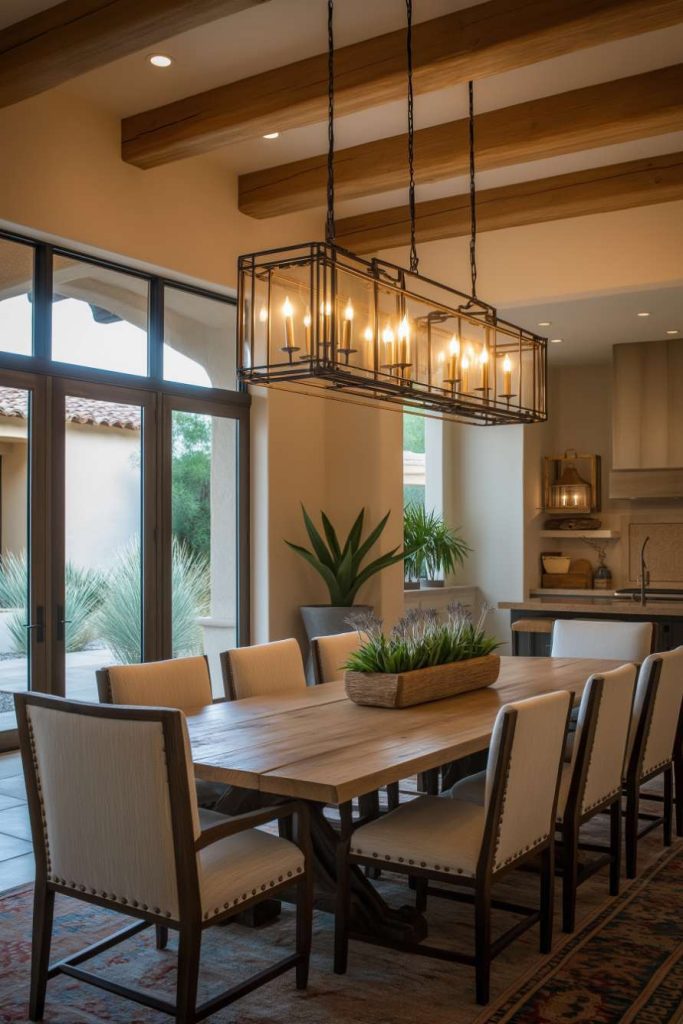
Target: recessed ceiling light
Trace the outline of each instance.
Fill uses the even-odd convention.
[[[667,330],[666,333],[668,335],[676,335],[679,333],[678,329],[670,329],[672,330]]]
[[[550,339],[550,343],[555,344],[557,344],[562,343],[563,339],[559,338],[553,338],[555,339]]]
[[[278,138],[280,133],[276,131],[274,132],[268,133],[263,135],[263,138],[267,140],[274,140]]]
[[[538,322],[538,326],[545,327],[547,327],[551,325],[551,321],[541,321],[543,322]]]
[[[153,66],[165,68],[171,66],[174,60],[170,56],[162,54],[154,54],[149,56],[149,61]]]
[[[649,317],[651,313],[647,312],[638,312],[636,315],[639,317]]]

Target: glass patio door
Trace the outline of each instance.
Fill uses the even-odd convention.
[[[53,521],[53,602],[55,658],[54,690],[74,700],[97,701],[96,671],[109,664],[138,662],[156,655],[156,539],[154,526],[155,496],[156,397],[148,391],[75,380],[55,381],[53,408],[53,467],[56,516]]]
[[[0,750],[13,748],[17,742],[14,693],[47,689],[50,631],[47,613],[45,563],[45,520],[48,497],[45,474],[46,425],[46,398],[49,389],[44,378],[25,373],[0,370]]]
[[[245,631],[248,620],[248,595],[239,584],[238,565],[248,563],[247,486],[239,487],[240,471],[248,456],[248,413],[216,401],[178,396],[163,396],[163,470],[162,505],[165,515],[162,560],[163,597],[162,644],[166,656],[179,657],[204,653],[208,658],[215,697],[223,694],[219,653],[246,641]]]

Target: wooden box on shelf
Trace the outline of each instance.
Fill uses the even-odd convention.
[[[559,574],[550,574],[542,572],[541,585],[543,589],[591,589],[593,582],[593,567],[587,559],[578,558],[571,560],[568,573]]]
[[[458,694],[492,685],[498,677],[500,669],[500,656],[493,654],[402,673],[367,673],[347,671],[345,675],[346,693],[351,700],[361,705],[389,708],[403,708],[447,698]]]

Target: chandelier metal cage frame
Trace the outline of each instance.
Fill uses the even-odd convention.
[[[433,280],[419,272],[415,246],[414,179],[411,143],[409,147],[411,230],[410,270],[378,258],[364,259],[334,243],[334,43],[332,26],[333,0],[328,0],[329,145],[326,239],[241,255],[238,261],[238,376],[241,384],[285,388],[329,398],[378,406],[396,406],[422,415],[485,425],[530,423],[547,420],[547,339],[498,316],[497,309],[476,296],[476,213],[474,207],[474,123],[472,82],[470,86],[470,150],[472,221],[470,249],[472,295]],[[412,137],[412,40],[411,3],[407,0],[408,32],[409,141]]]

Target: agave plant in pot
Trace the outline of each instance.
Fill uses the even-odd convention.
[[[302,504],[304,524],[311,544],[311,549],[286,540],[289,547],[307,561],[321,576],[329,592],[330,604],[302,606],[300,610],[308,638],[349,631],[348,618],[352,611],[369,610],[369,606],[353,604],[362,586],[378,573],[403,559],[409,553],[395,547],[383,555],[363,564],[385,529],[390,513],[386,514],[376,526],[362,539],[366,509],[361,509],[345,540],[341,542],[328,516],[321,511],[322,535],[316,526]]]

